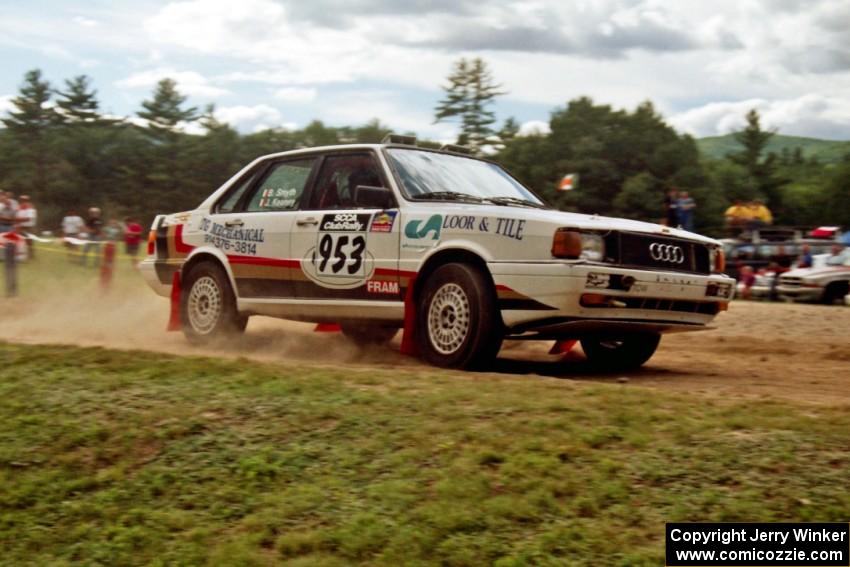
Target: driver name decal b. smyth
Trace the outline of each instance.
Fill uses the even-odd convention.
[[[405,227],[405,236],[410,239],[425,239],[426,237],[432,240],[439,240],[443,221],[442,215],[436,214],[427,219],[427,221],[417,220],[412,220],[407,223]],[[428,237],[429,233],[433,233],[433,235]]]

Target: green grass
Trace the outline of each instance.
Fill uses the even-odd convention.
[[[836,141],[776,134],[769,141],[766,150],[780,155],[784,147],[793,152],[795,148],[800,147],[806,160],[814,156],[823,163],[836,163],[842,160],[844,156],[850,154],[850,141]],[[733,133],[722,136],[707,137],[696,140],[697,145],[703,157],[710,159],[724,159],[728,154],[741,151],[741,146],[734,138]]]
[[[594,384],[534,377],[463,374],[417,369],[407,371],[335,370],[88,348],[0,345],[0,560],[3,564],[302,565],[657,565],[663,563],[664,521],[847,521],[849,514],[850,415],[846,409],[672,395],[621,384]]]

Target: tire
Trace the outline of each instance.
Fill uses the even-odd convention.
[[[351,323],[342,323],[340,326],[344,335],[355,343],[360,346],[372,346],[383,345],[389,342],[394,338],[398,331],[397,327],[379,325],[375,324]]]
[[[654,333],[624,335],[620,337],[604,336],[587,337],[580,340],[582,348],[590,364],[599,369],[612,371],[637,369],[650,359],[656,350],[661,338],[660,334]]]
[[[439,267],[427,278],[419,298],[416,317],[416,341],[421,356],[426,362],[440,367],[470,369],[485,368],[494,360],[500,348],[504,336],[503,325],[497,306],[495,291],[492,285],[481,271],[467,264],[450,263]]]
[[[192,266],[185,276],[181,292],[180,313],[183,332],[189,342],[193,344],[210,344],[243,333],[248,321],[248,316],[238,314],[235,296],[225,272],[218,264],[204,261]]]
[[[832,305],[838,302],[844,303],[844,298],[848,293],[848,288],[850,285],[846,282],[833,282],[827,286],[821,299],[821,302],[828,305]]]

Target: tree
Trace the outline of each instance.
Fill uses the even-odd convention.
[[[99,104],[96,97],[97,91],[91,89],[91,80],[84,74],[65,81],[66,91],[57,91],[57,105],[60,119],[65,122],[75,124],[90,124],[100,121]]]
[[[50,106],[51,90],[49,82],[42,79],[41,70],[33,69],[26,73],[19,94],[10,101],[16,109],[8,111],[8,117],[1,120],[7,129],[11,143],[12,158],[22,166],[17,168],[18,177],[11,183],[20,190],[27,190],[28,185],[42,190],[48,187],[48,170],[52,159],[49,134],[58,122],[56,111]]]
[[[172,137],[180,123],[195,121],[198,117],[196,107],[182,108],[187,98],[178,92],[176,82],[168,77],[159,81],[155,89],[152,99],[143,101],[143,110],[137,112],[138,116],[146,120],[152,131],[166,137]]]
[[[760,123],[760,115],[756,109],[751,109],[746,116],[747,125],[742,131],[736,132],[734,136],[737,142],[744,148],[740,151],[729,155],[728,159],[746,169],[759,194],[765,198],[768,206],[776,213],[782,210],[782,200],[781,187],[788,182],[777,175],[778,162],[776,154],[772,153],[762,158],[769,140],[776,132],[762,130]]]
[[[495,114],[490,108],[496,97],[506,93],[500,91],[500,85],[495,84],[487,65],[482,59],[476,58],[471,61],[462,58],[454,64],[453,69],[448,78],[449,85],[442,87],[446,94],[445,98],[441,100],[435,110],[435,123],[459,117],[461,130],[458,140],[459,144],[468,145],[475,153],[480,153],[483,147],[493,145],[495,136],[492,126],[496,121]]]

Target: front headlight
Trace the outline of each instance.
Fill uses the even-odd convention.
[[[604,258],[605,254],[605,249],[604,240],[602,236],[598,234],[588,233],[581,233],[581,240],[582,250],[580,258],[584,260],[601,262]]]
[[[562,228],[557,230],[554,236],[552,246],[552,255],[557,258],[578,259],[582,259],[590,261],[600,261],[604,260],[605,248],[603,236],[595,233],[584,232],[573,229]]]

